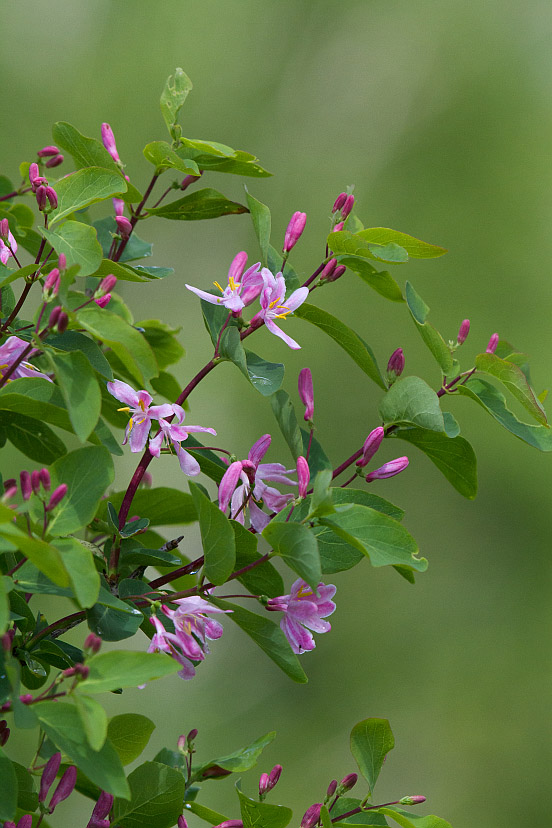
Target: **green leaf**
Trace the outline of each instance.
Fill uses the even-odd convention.
[[[18,795],[18,781],[13,764],[0,747],[0,819],[5,820],[13,820],[16,814]]]
[[[117,752],[123,765],[127,765],[136,759],[143,751],[147,745],[154,729],[155,725],[150,719],[143,715],[134,713],[127,713],[118,715],[110,719],[108,724],[107,735],[110,741]]]
[[[144,336],[154,351],[157,363],[160,369],[165,369],[170,365],[179,361],[184,354],[184,349],[174,335],[179,332],[180,328],[174,329],[157,319],[139,320],[137,327],[144,329]]]
[[[183,560],[171,552],[160,549],[149,549],[138,545],[133,548],[125,551],[121,550],[120,560],[123,565],[150,566],[180,566]]]
[[[386,271],[378,272],[364,257],[350,254],[341,254],[336,256],[339,265],[344,265],[358,275],[367,284],[374,290],[388,300],[396,302],[403,302],[404,300],[400,287],[390,274]]]
[[[224,331],[220,339],[219,348],[219,354],[220,358],[229,360],[235,364],[243,375],[249,380],[245,352],[241,343],[238,328],[229,326]]]
[[[546,426],[547,422],[546,414],[540,402],[535,396],[522,370],[516,365],[500,358],[494,354],[483,353],[477,356],[475,360],[476,368],[500,381],[535,419],[540,424]]]
[[[103,707],[98,701],[79,692],[75,692],[72,696],[81,720],[86,738],[93,751],[100,751],[105,742],[107,735],[107,716]]]
[[[159,175],[168,169],[175,169],[186,175],[200,176],[200,172],[198,166],[194,161],[187,159],[183,160],[171,147],[168,143],[161,141],[156,141],[148,144],[144,147],[143,153],[145,158],[156,167],[155,174]],[[155,208],[149,208],[148,213],[155,212]]]
[[[201,171],[212,171],[250,177],[266,177],[272,175],[256,163],[258,159],[251,154],[237,150],[232,152],[231,157],[222,156],[212,153],[212,148],[224,146],[211,142],[198,141],[181,138],[182,148],[177,151],[178,155],[186,159],[193,158]]]
[[[178,663],[164,654],[118,650],[94,655],[87,662],[90,672],[88,678],[80,684],[82,691],[91,694],[99,693],[126,687],[134,687],[176,672],[181,668]]]
[[[71,220],[65,222],[59,227],[54,230],[40,228],[40,234],[51,244],[58,256],[63,253],[66,257],[69,266],[76,265],[80,266],[79,275],[86,276],[96,272],[102,260],[102,250],[97,238],[95,228],[81,222]]]
[[[189,486],[199,521],[204,558],[204,572],[207,579],[216,585],[221,585],[225,583],[233,571],[236,557],[233,527],[224,513],[204,495],[198,485],[190,481]]]
[[[351,751],[363,776],[368,783],[372,794],[387,753],[394,747],[394,738],[388,720],[375,718],[368,718],[355,725],[351,732],[350,741]]]
[[[97,424],[100,415],[101,405],[101,393],[93,370],[86,356],[78,351],[72,351],[65,354],[49,354],[61,391],[66,403],[73,429],[81,442],[85,442]]]
[[[276,597],[285,593],[283,581],[281,576],[270,562],[266,561],[239,576],[237,580],[254,595],[266,595],[270,597]],[[235,569],[239,570],[259,559],[260,555],[257,549],[258,543],[258,536],[248,531],[238,521],[230,521],[235,535],[236,553]]]
[[[100,279],[109,274],[115,275],[119,281],[142,282],[150,282],[158,280],[174,274],[174,269],[167,267],[146,267],[139,265],[133,267],[127,264],[123,264],[104,258],[101,263],[97,271],[90,276]],[[133,233],[131,240],[135,237]]]
[[[480,405],[501,425],[511,433],[528,444],[544,452],[552,451],[552,430],[546,427],[527,424],[521,421],[508,409],[504,395],[490,383],[473,376],[465,385],[459,385],[455,393],[469,398],[475,401]]]
[[[384,245],[391,243],[399,245],[406,250],[409,256],[413,258],[432,258],[439,257],[448,252],[445,248],[427,243],[413,237],[407,234],[387,228],[376,227],[378,228],[368,228],[359,232],[357,235],[363,240],[369,242]]]
[[[413,376],[398,379],[390,388],[380,404],[379,409],[380,416],[386,426],[398,423],[409,423],[431,431],[444,432],[444,422],[437,395],[424,380],[418,377]]]
[[[24,811],[32,812],[36,810],[38,806],[38,794],[35,788],[34,779],[24,766],[16,762],[12,762],[17,780],[17,807]]]
[[[249,212],[245,206],[237,202],[229,200],[220,192],[211,188],[205,188],[194,192],[177,200],[156,208],[149,208],[148,214],[166,219],[182,221],[190,221],[211,219],[226,215],[234,215]]]
[[[113,462],[106,448],[99,446],[92,446],[78,449],[57,460],[51,468],[52,484],[53,489],[64,482],[68,487],[67,493],[55,510],[54,516],[49,525],[50,534],[65,535],[76,531],[91,521],[95,514],[99,502],[107,488],[113,481],[114,475]]]
[[[87,742],[78,709],[72,704],[59,700],[38,702],[32,706],[42,728],[58,749],[65,753],[91,781],[107,792],[119,797],[129,798],[130,793],[120,760],[112,745],[107,740],[99,751],[94,751]]]
[[[415,428],[401,428],[390,433],[390,437],[402,439],[418,448],[425,453],[428,457],[443,474],[460,494],[469,499],[473,499],[477,492],[477,463],[475,454],[472,447],[468,441],[459,436],[451,438],[445,433],[436,432]]]
[[[174,74],[169,76],[166,81],[161,95],[160,102],[161,112],[169,132],[172,137],[172,126],[176,123],[178,114],[193,86],[192,82],[186,74],[181,68],[177,67]]]
[[[271,214],[269,208],[251,195],[246,186],[245,188],[247,201],[256,236],[259,242],[261,253],[261,261],[263,266],[267,266],[268,260],[268,252],[270,243],[271,227]]]
[[[213,825],[218,825],[229,818],[194,801],[187,801],[184,805],[184,809],[187,810],[196,815],[201,819]]]
[[[53,582],[61,587],[69,586],[69,576],[59,552],[53,546],[38,538],[28,535],[12,523],[1,523],[0,528],[0,536],[15,544],[18,548],[38,570],[48,577]],[[21,570],[17,573],[21,576]]]
[[[0,410],[0,430],[5,431],[11,443],[26,456],[39,463],[48,465],[66,454],[66,447],[56,434],[44,423],[25,414],[4,410]],[[31,382],[39,381],[31,378]],[[10,383],[6,388],[12,388]]]
[[[436,360],[444,374],[450,374],[453,368],[453,357],[449,348],[438,331],[431,325],[426,320],[429,308],[407,280],[405,287],[405,294],[407,304],[416,327],[422,338]]]
[[[269,396],[279,390],[283,381],[285,368],[282,363],[274,363],[266,361],[251,351],[245,350],[247,370],[251,383],[262,396]]]
[[[6,632],[10,619],[10,607],[8,595],[6,588],[6,584],[3,577],[0,577],[0,635],[2,635]]]
[[[383,807],[378,809],[378,813],[389,817],[403,828],[453,828],[445,819],[430,815],[423,816],[395,807]]]
[[[241,628],[277,665],[285,673],[293,680],[299,683],[306,683],[308,680],[296,656],[293,652],[281,628],[267,618],[258,615],[228,601],[211,597],[211,602],[222,609],[233,610],[228,617]]]
[[[353,504],[329,517],[320,518],[320,523],[331,528],[334,532],[361,551],[369,558],[372,566],[401,565],[419,571],[425,571],[427,567],[427,559],[415,557],[418,552],[418,547],[413,537],[397,522],[388,516],[366,506]]]
[[[209,774],[204,773],[209,769],[215,766],[234,773],[240,773],[249,770],[255,766],[263,750],[273,741],[276,736],[276,731],[271,731],[247,746],[222,757],[215,758],[207,762],[202,764],[195,770],[194,775],[197,779],[208,778]]]
[[[294,460],[302,454],[303,448],[303,443],[294,408],[288,393],[283,390],[278,390],[270,399],[272,409],[277,421],[282,434],[289,448]]]
[[[113,373],[110,365],[101,350],[93,339],[77,331],[70,330],[66,330],[63,334],[51,335],[45,340],[45,344],[59,350],[70,352],[79,352],[83,353],[93,369],[106,379],[112,381],[113,379]]]
[[[458,423],[454,417],[450,412],[443,412],[443,417],[445,428],[446,433],[448,437],[453,438],[457,437],[460,433],[460,427]]]
[[[82,169],[63,178],[56,184],[56,191],[58,199],[58,207],[50,214],[49,221],[50,229],[73,213],[95,203],[126,192],[128,186],[119,173],[96,166]]]
[[[369,243],[358,235],[345,230],[330,233],[327,239],[328,248],[335,253],[346,253],[358,257],[380,261],[393,264],[403,263],[408,261],[408,253],[403,247],[393,242],[382,245],[374,243]]]
[[[263,531],[262,535],[289,567],[294,571],[316,591],[321,580],[321,568],[316,537],[307,526],[299,523],[288,523],[272,521]]]
[[[98,599],[100,587],[100,578],[95,566],[91,550],[79,542],[75,537],[56,538],[52,544],[61,554],[64,566],[68,572],[76,599],[82,608],[91,608]]]
[[[85,612],[89,629],[106,641],[120,641],[133,636],[144,621],[144,616],[140,611],[121,601],[118,601],[118,607],[110,606],[100,600],[95,606]],[[101,597],[103,589],[99,591]]]
[[[151,489],[139,489],[133,499],[132,512],[142,517],[149,518],[150,526],[187,524],[195,522],[198,518],[192,497],[188,494],[176,489],[165,487],[159,487]],[[109,499],[118,512],[125,495],[125,491],[110,494]],[[106,502],[103,501],[98,512],[98,518],[106,520],[107,508]]]
[[[153,377],[157,376],[159,371],[154,354],[149,344],[143,335],[118,315],[95,305],[94,307],[88,306],[77,312],[78,322],[91,334],[111,347],[130,373],[140,384],[146,383]]]
[[[330,815],[327,806],[323,805],[320,812],[320,816],[322,828],[332,828],[332,823]]]
[[[315,478],[308,517],[310,518],[322,516],[334,513],[336,510],[333,504],[332,497],[332,493],[330,487],[333,477],[331,469],[324,469],[317,474]]]
[[[147,257],[152,255],[152,244],[144,241],[134,231],[126,245],[122,254],[119,260],[119,264],[130,261]],[[108,216],[93,223],[93,227],[96,229],[98,241],[100,243],[104,258],[108,256],[114,235],[119,233],[115,220],[112,216]],[[99,263],[93,273],[96,273],[101,264]]]
[[[134,770],[128,778],[131,795],[129,803],[117,798],[113,805],[112,818],[113,824],[125,828],[149,828],[153,825],[157,828],[169,828],[174,825],[181,814],[186,788],[185,780],[182,774],[166,765],[155,762],[146,762]]]
[[[290,808],[265,802],[260,802],[247,797],[240,789],[238,781],[236,787],[240,803],[240,810],[244,828],[285,828],[291,820],[293,814]]]
[[[331,314],[310,304],[305,303],[295,310],[293,314],[316,326],[334,340],[343,350],[347,352],[364,373],[382,388],[386,387],[374,357],[373,353],[367,343],[351,329]]]
[[[306,457],[308,453],[308,462],[311,478],[314,478],[318,472],[327,469],[333,469],[332,464],[320,444],[314,436],[311,437],[311,433],[305,429],[301,427],[301,433],[303,444],[302,456]],[[310,452],[308,452],[309,444],[310,444]]]

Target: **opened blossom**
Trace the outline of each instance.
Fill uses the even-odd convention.
[[[0,237],[0,262],[6,266],[8,260],[13,254],[17,252],[18,247],[15,239],[12,233],[8,230],[7,238],[8,244],[6,244]]]
[[[29,343],[15,336],[11,336],[0,347],[0,376],[2,376],[10,369],[11,365],[19,359],[22,354],[28,347]],[[38,370],[35,366],[26,361],[21,361],[10,376],[7,382],[20,378],[42,378],[52,382],[51,378]],[[30,357],[39,352],[37,348],[33,348],[28,355]]]
[[[294,653],[298,654],[314,649],[316,645],[310,630],[319,633],[328,632],[331,628],[330,623],[322,619],[335,611],[336,606],[331,599],[336,591],[336,586],[319,583],[316,594],[304,580],[298,579],[292,585],[290,594],[270,599],[266,606],[266,610],[283,612],[284,616],[280,622],[280,626],[286,637]]]
[[[284,278],[281,272],[274,276],[267,268],[263,268],[262,273],[264,285],[260,295],[261,311],[256,314],[251,321],[252,326],[258,325],[263,321],[269,331],[283,340],[291,349],[300,349],[300,345],[278,327],[274,320],[281,320],[286,319],[288,315],[296,310],[307,299],[309,292],[308,287],[302,287],[293,292],[286,301],[285,299],[286,285]]]
[[[144,390],[136,391],[125,382],[118,380],[107,383],[108,392],[126,405],[118,411],[128,412],[130,416],[126,430],[123,445],[129,443],[132,452],[141,452],[145,447],[150,431],[152,420],[173,416],[173,407],[169,404],[164,404],[157,406],[151,406],[153,400],[150,394]]]
[[[224,288],[215,280],[214,285],[221,292],[221,296],[215,295],[186,284],[187,288],[202,299],[212,304],[222,305],[236,315],[240,314],[244,307],[254,301],[262,290],[264,282],[259,261],[244,272],[247,256],[246,252],[239,252],[232,262],[228,274],[228,285]]]
[[[293,497],[291,493],[283,494],[276,489],[267,485],[266,481],[295,486],[296,482],[287,476],[295,473],[295,469],[286,469],[281,463],[260,463],[271,443],[271,435],[265,434],[252,447],[246,460],[236,461],[229,466],[223,477],[219,486],[219,508],[225,513],[230,505],[230,517],[243,525],[245,521],[245,511],[248,506],[251,525],[257,532],[261,532],[270,521],[270,516],[263,511],[259,503],[265,506],[273,513],[281,511]]]
[[[182,448],[181,442],[186,440],[189,433],[196,433],[201,432],[216,435],[216,431],[209,427],[183,425],[185,413],[182,407],[176,404],[166,406],[171,409],[171,415],[175,418],[174,422],[169,423],[165,418],[167,414],[162,415],[159,419],[159,432],[150,440],[149,449],[153,456],[158,457],[164,442],[173,448],[178,458],[181,469],[186,475],[193,476],[200,474],[200,466],[197,460],[188,452]]]

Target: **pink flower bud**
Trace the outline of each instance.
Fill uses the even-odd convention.
[[[19,698],[20,702],[26,705],[31,703],[33,701],[33,697],[32,694],[28,693],[27,694],[23,694],[19,696]]]
[[[262,773],[259,780],[259,795],[264,797],[269,790],[269,775],[266,773]]]
[[[399,800],[399,804],[406,805],[411,805],[420,804],[426,801],[426,797],[422,795],[415,795],[413,796],[408,796],[404,797]]]
[[[305,406],[304,421],[312,421],[313,417],[314,406],[313,385],[311,372],[309,368],[305,368],[300,371],[298,381],[298,389],[300,398]]]
[[[397,348],[392,354],[388,361],[387,372],[388,380],[391,382],[401,376],[405,366],[405,360],[402,348]]]
[[[41,158],[44,157],[56,156],[59,152],[59,148],[54,145],[48,145],[37,152],[37,156]]]
[[[187,742],[189,743],[193,743],[193,742],[196,738],[198,734],[198,730],[196,728],[192,728],[187,735]]]
[[[3,823],[4,828],[17,828],[16,824],[12,821],[8,820]]]
[[[68,314],[62,311],[59,315],[57,321],[56,328],[59,334],[64,333],[68,326]]]
[[[331,258],[326,264],[321,272],[319,276],[320,281],[330,280],[328,279],[333,273],[337,264],[337,258]]]
[[[376,453],[378,450],[385,435],[383,427],[377,427],[370,432],[363,446],[363,454],[357,461],[356,465],[361,468],[367,465]]]
[[[56,507],[66,495],[68,487],[66,483],[62,483],[54,490],[46,507],[46,511],[50,511]]]
[[[13,487],[6,488],[4,494],[2,498],[2,502],[6,502],[8,501],[17,494],[17,486],[11,486]]]
[[[330,275],[326,279],[327,282],[334,282],[338,279],[344,274],[346,270],[346,266],[342,265],[338,265]]]
[[[333,797],[337,788],[337,780],[333,779],[330,783],[327,789],[326,797],[329,798]]]
[[[90,670],[88,666],[81,663],[75,664],[75,670],[82,680],[88,678]]]
[[[486,353],[493,354],[495,353],[499,341],[499,337],[498,333],[494,333],[490,338],[489,342],[486,349]]]
[[[186,820],[182,814],[178,819],[177,822],[177,828],[188,828],[188,824]]]
[[[355,773],[350,773],[344,777],[341,781],[339,785],[340,791],[346,792],[352,789],[356,784],[358,780],[358,775]]]
[[[31,185],[33,185],[36,179],[40,178],[40,174],[38,164],[35,162],[30,164],[29,171],[29,180]]]
[[[94,807],[92,814],[93,819],[99,820],[107,817],[113,805],[114,798],[112,794],[102,791]]]
[[[120,158],[118,154],[115,140],[113,132],[109,124],[107,123],[103,123],[101,129],[102,142],[111,156],[116,162],[120,163]]]
[[[300,238],[304,230],[307,218],[306,213],[299,212],[295,212],[292,217],[288,225],[285,235],[283,250],[284,253],[289,253],[298,241]]]
[[[20,483],[21,493],[24,501],[28,501],[31,497],[32,491],[31,474],[27,471],[24,470],[20,472]]]
[[[39,211],[43,211],[46,208],[48,201],[46,190],[46,187],[42,185],[39,185],[36,191],[36,199]]]
[[[247,254],[245,251],[241,251],[233,259],[228,272],[229,282],[232,278],[235,282],[239,283],[244,271],[247,260]]]
[[[299,496],[303,499],[306,495],[308,486],[310,479],[310,472],[308,463],[304,456],[298,456],[296,464]]]
[[[17,828],[32,828],[32,814],[24,814],[19,820],[17,824]]]
[[[312,828],[316,825],[320,818],[320,813],[322,805],[321,803],[315,803],[308,808],[303,817],[300,824],[300,828]]]
[[[37,470],[33,470],[31,474],[31,483],[32,489],[35,494],[39,494],[40,490],[40,472]]]
[[[348,197],[347,193],[342,192],[336,199],[332,208],[332,213],[335,213],[341,210],[346,201]]]
[[[355,200],[353,195],[348,195],[342,208],[341,209],[341,214],[343,219],[347,218],[351,212],[353,208]]]
[[[1,638],[1,644],[4,652],[11,652],[12,643],[15,636],[15,628],[5,633]],[[7,709],[9,709],[11,705],[11,702],[7,702]],[[6,709],[4,704],[0,709],[2,710]]]
[[[50,788],[56,777],[61,763],[61,753],[57,752],[49,759],[44,767],[41,778],[38,802],[44,802],[50,789]]]
[[[116,216],[115,221],[120,234],[123,240],[128,239],[132,231],[132,225],[130,221],[124,216]]]
[[[117,282],[117,278],[113,274],[109,274],[102,279],[98,287],[95,292],[94,297],[99,298],[110,292],[115,286]]]
[[[125,202],[122,199],[114,197],[112,201],[116,217],[121,217],[124,213]]]
[[[43,288],[43,298],[46,303],[52,300],[58,293],[60,285],[60,272],[58,268],[54,268],[48,275],[45,280]]]
[[[53,168],[59,166],[64,161],[64,157],[62,154],[58,154],[48,160],[45,164],[45,168]]]
[[[243,828],[243,822],[240,820],[226,820],[214,827],[215,828]]]
[[[10,232],[9,227],[9,222],[7,218],[3,218],[0,222],[0,238],[4,241],[9,241]]]
[[[56,191],[50,186],[46,186],[46,195],[50,205],[51,209],[56,209],[58,205],[58,200]]]
[[[344,223],[343,221],[339,221],[341,222],[336,223],[334,227],[332,228],[332,232],[338,232],[344,229]]]
[[[187,748],[187,739],[185,734],[181,734],[183,735],[180,735],[177,741],[177,749],[181,752],[186,752]]]
[[[282,766],[277,763],[272,769],[269,775],[269,789],[272,790],[278,782],[282,772]]]
[[[200,176],[203,175],[203,171],[200,171],[199,176],[193,175],[187,175],[182,181],[180,187],[182,191],[186,190],[190,185],[197,181]]]
[[[101,647],[102,643],[102,639],[94,633],[89,633],[84,642],[84,650],[94,654],[98,653]]]
[[[61,253],[60,252],[58,259],[58,263],[60,271],[63,272],[65,271],[67,266],[67,262],[65,254]]]
[[[459,345],[463,344],[467,338],[470,328],[470,319],[465,319],[461,324],[458,334],[457,339],[458,346]]]
[[[49,317],[48,323],[48,327],[51,329],[55,328],[58,322],[60,316],[62,312],[62,306],[55,306],[52,310]]]
[[[51,480],[49,471],[45,468],[43,468],[39,471],[41,482],[45,490],[49,492],[51,485]]]
[[[366,477],[367,482],[378,479],[386,479],[394,476],[400,473],[406,469],[409,463],[408,457],[403,456],[384,464],[381,467],[370,473]]]
[[[110,293],[109,293],[104,296],[98,298],[94,300],[97,305],[101,308],[105,308],[109,303],[110,302],[112,297]]]
[[[75,787],[77,776],[77,770],[76,766],[69,766],[63,774],[57,787],[49,803],[49,810],[51,814],[58,804],[69,797],[73,791]]]

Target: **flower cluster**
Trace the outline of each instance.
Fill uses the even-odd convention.
[[[266,606],[266,610],[283,612],[284,616],[280,622],[280,626],[291,646],[293,652],[297,654],[314,649],[316,645],[310,630],[319,633],[328,632],[331,628],[330,623],[321,619],[334,613],[336,606],[332,599],[336,591],[336,586],[319,583],[316,594],[304,580],[298,579],[293,583],[289,594],[270,599]]]

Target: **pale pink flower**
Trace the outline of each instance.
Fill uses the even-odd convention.
[[[195,476],[200,473],[200,465],[194,457],[182,448],[181,443],[187,439],[189,433],[196,433],[201,432],[216,435],[216,431],[211,427],[189,426],[184,426],[185,412],[181,406],[173,404],[165,407],[170,408],[170,414],[164,414],[159,417],[159,432],[150,440],[149,449],[153,456],[159,457],[163,442],[174,447],[181,469],[186,475]],[[164,418],[174,414],[175,422],[170,423]]]
[[[300,345],[280,329],[275,323],[274,319],[284,319],[301,305],[307,299],[309,292],[308,287],[302,287],[293,292],[289,298],[285,300],[286,284],[281,272],[274,275],[266,268],[262,268],[262,273],[264,284],[260,297],[261,311],[256,314],[251,321],[251,325],[258,325],[262,320],[270,332],[283,340],[291,349],[300,349]]]
[[[11,336],[0,347],[0,376],[2,376],[27,348],[29,343],[15,336]],[[35,366],[26,361],[21,361],[8,380],[8,382],[20,378],[42,378],[52,382],[51,378],[38,370]],[[33,348],[28,355],[30,357],[37,353],[39,349]]]
[[[173,413],[173,407],[169,403],[157,406],[151,406],[152,396],[145,390],[136,391],[125,382],[118,380],[106,383],[109,392],[126,406],[117,410],[128,412],[130,417],[126,430],[123,445],[129,442],[132,453],[143,451],[150,433],[151,421],[166,417],[170,417]]]
[[[336,586],[318,583],[317,595],[305,581],[298,579],[292,585],[290,594],[271,598],[265,608],[270,611],[280,611],[284,613],[280,626],[292,648],[293,652],[297,654],[314,649],[316,645],[310,630],[319,633],[328,632],[331,628],[330,623],[321,619],[335,612],[336,605],[331,601],[336,591]]]
[[[261,292],[264,283],[262,274],[259,270],[260,261],[253,265],[244,272],[245,265],[247,261],[247,254],[243,251],[238,253],[232,262],[228,274],[228,286],[224,288],[215,280],[214,284],[223,295],[217,296],[187,284],[185,286],[202,299],[212,304],[222,305],[236,315],[240,314],[244,307],[252,302]]]

